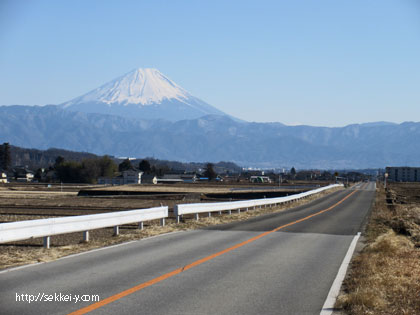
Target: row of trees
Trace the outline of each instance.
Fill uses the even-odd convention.
[[[62,182],[73,183],[95,183],[98,177],[114,177],[117,171],[121,172],[134,168],[129,159],[125,159],[118,166],[110,156],[96,157],[92,157],[86,158],[81,161],[67,160],[60,155],[55,159],[54,165],[48,168],[47,172],[52,170],[55,174],[55,178]],[[162,176],[172,170],[167,165],[152,165],[148,160],[144,159],[139,162],[137,169],[147,174],[153,174],[158,176]],[[0,170],[9,171],[12,165],[11,150],[9,143],[3,143],[0,147]],[[210,180],[217,178],[213,163],[207,163],[203,175]],[[43,169],[39,168],[35,173],[35,177],[38,181],[43,179]],[[53,181],[53,178],[48,179]]]
[[[11,156],[10,147],[9,143],[3,143],[3,145],[0,145],[0,170],[4,170],[6,171],[10,169],[11,165]]]
[[[58,156],[53,168],[55,172],[57,177],[61,182],[74,183],[95,183],[98,177],[112,177],[118,169],[117,165],[110,157],[106,156],[99,158],[84,159],[84,160],[80,162],[72,161],[65,161],[64,157]]]
[[[59,156],[56,160],[54,165],[51,169],[55,171],[57,179],[62,182],[71,183],[96,183],[98,177],[113,177],[118,172],[122,172],[127,170],[134,169],[134,167],[129,159],[125,159],[118,166],[111,157],[106,156],[99,158],[93,158],[85,159],[80,162],[74,161],[66,161],[63,157]],[[139,164],[137,168],[146,174],[153,174],[161,176],[171,170],[167,167],[158,167],[152,166],[148,160],[142,160]]]
[[[167,166],[161,166],[151,165],[151,164],[148,160],[144,159],[139,162],[138,169],[139,170],[146,174],[153,174],[158,176],[162,176],[166,173],[170,172],[172,170]],[[121,172],[126,170],[133,169],[133,165],[131,163],[129,159],[125,159],[119,164],[118,169]]]
[[[157,167],[153,165],[151,165],[149,161],[144,159],[138,164],[138,169],[146,174],[154,174],[160,176],[164,175],[165,173],[170,171],[171,170],[167,167]],[[208,178],[210,180],[214,179],[218,176],[214,169],[214,165],[211,163],[207,163],[204,172],[203,176]],[[133,168],[129,159],[127,159],[120,163],[118,168],[120,172],[126,170]]]

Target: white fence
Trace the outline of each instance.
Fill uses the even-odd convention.
[[[89,230],[110,227],[114,227],[114,234],[119,235],[119,225],[134,223],[139,223],[139,228],[143,228],[143,221],[161,219],[161,224],[165,225],[165,220],[168,216],[168,206],[151,208],[107,213],[88,215],[44,219],[5,223],[0,224],[0,243],[16,241],[40,237],[44,237],[44,247],[49,248],[50,242],[50,236],[54,235],[84,231],[84,240],[89,241]]]
[[[306,197],[323,191],[329,189],[344,186],[341,184],[334,184],[305,192],[289,196],[273,198],[259,199],[241,201],[237,201],[213,203],[202,203],[182,204],[174,206],[174,213],[178,224],[180,220],[180,216],[187,214],[195,214],[197,221],[199,217],[199,213],[208,213],[208,217],[213,212],[229,211],[230,214],[232,210],[238,210],[239,213],[241,208],[242,209],[248,210],[249,208],[253,208],[265,206],[272,206],[284,203],[298,200]]]

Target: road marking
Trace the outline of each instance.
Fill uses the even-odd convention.
[[[357,243],[361,233],[359,231],[354,237],[344,258],[338,272],[336,277],[330,289],[329,293],[320,313],[320,315],[329,315],[333,313],[336,299],[338,297],[341,286],[346,274],[349,265]]]
[[[357,192],[357,189],[333,205],[328,208],[298,220],[285,224],[274,229],[260,234],[226,249],[193,262],[183,267],[179,268],[148,281],[111,296],[100,301],[70,313],[67,315],[82,315],[104,306],[131,294],[162,281],[195,267],[215,258],[232,251],[257,240],[265,236],[278,231],[284,228],[301,222],[323,213],[331,210],[349,198]]]
[[[0,274],[7,273],[13,271],[19,270],[33,266],[40,265],[38,264],[43,264],[46,262],[38,262],[30,264],[14,267],[5,269],[6,270],[2,270],[1,269]]]

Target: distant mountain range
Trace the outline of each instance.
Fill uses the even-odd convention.
[[[0,142],[10,142],[12,145],[42,149],[53,147],[71,150],[118,156],[143,157],[152,156],[162,159],[185,161],[232,161],[242,166],[265,167],[276,167],[319,168],[323,169],[334,168],[344,169],[357,168],[377,168],[389,165],[419,165],[420,147],[420,123],[408,122],[400,124],[384,123],[372,123],[335,128],[302,126],[286,126],[280,123],[256,123],[237,121],[225,115],[209,115],[198,118],[172,121],[162,119],[144,120],[103,114],[69,111],[60,106],[0,106]]]
[[[280,123],[254,123],[242,121],[226,114],[192,95],[155,69],[136,69],[88,93],[60,105],[38,106],[0,106],[0,142],[9,142],[13,145],[40,149],[57,148],[117,156],[150,157],[171,160],[204,162],[231,161],[243,166],[272,168],[277,167],[319,168],[323,169],[368,168],[383,167],[389,165],[419,165],[420,147],[420,123],[395,124],[384,122],[379,122],[335,128],[303,126],[286,126]]]

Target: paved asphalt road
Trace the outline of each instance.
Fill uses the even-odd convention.
[[[202,230],[174,233],[88,253],[12,271],[0,273],[0,314],[65,314],[82,309],[89,305],[99,306],[88,314],[189,314],[193,315],[206,314],[319,314],[342,261],[355,234],[360,231],[373,200],[375,183],[364,183],[354,188],[336,192],[303,206],[275,214],[266,215],[243,222],[217,226]],[[100,303],[75,301],[77,295],[87,299],[94,295],[99,295]],[[38,301],[26,302],[24,294],[32,294]],[[284,225],[306,218],[306,219],[289,226]],[[72,301],[63,301],[66,296]],[[278,227],[282,228],[270,233]]]

